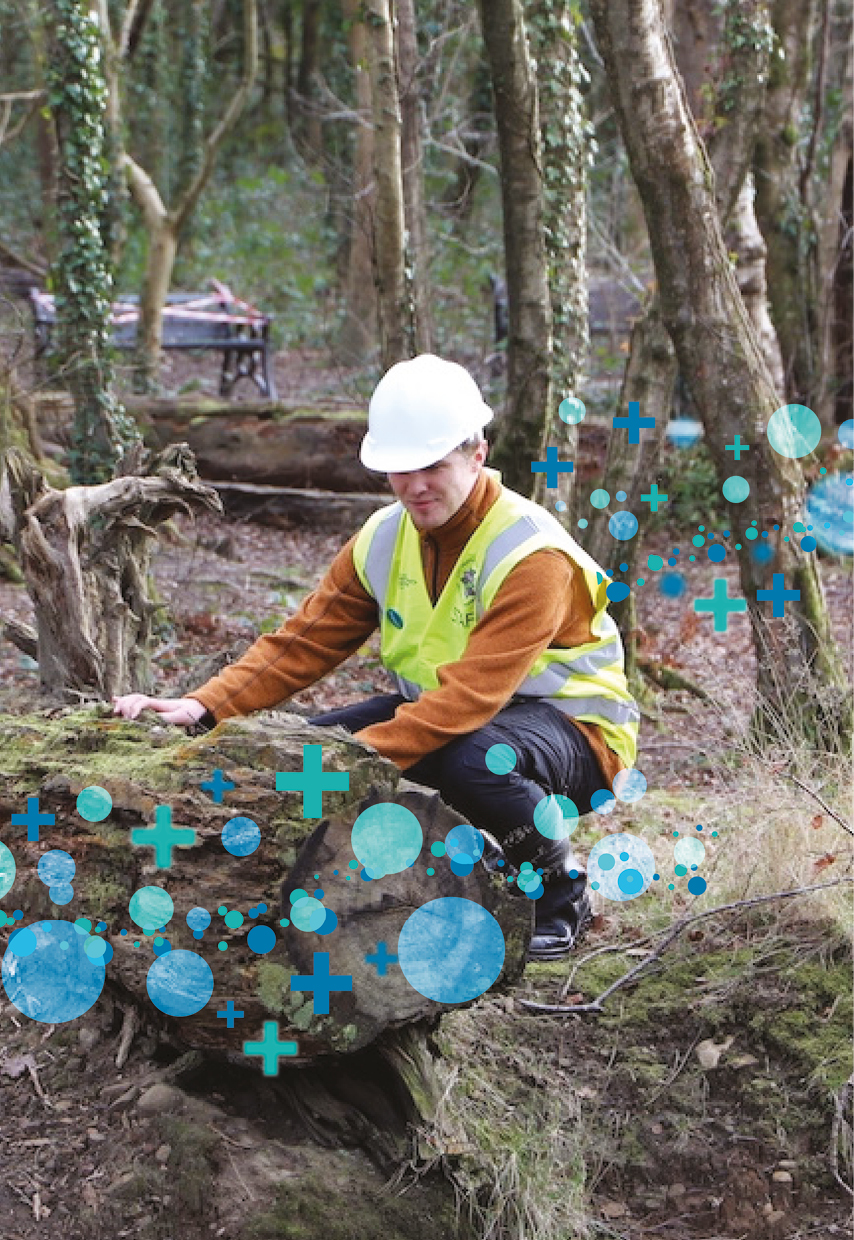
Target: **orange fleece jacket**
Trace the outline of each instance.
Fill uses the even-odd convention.
[[[590,627],[594,609],[582,575],[560,551],[545,549],[527,556],[509,573],[488,610],[473,628],[463,657],[438,669],[439,686],[398,708],[392,720],[362,729],[357,736],[404,770],[457,737],[473,732],[490,721],[510,700],[540,653],[549,646],[574,647],[594,640]],[[359,581],[353,562],[354,535],[337,554],[323,580],[276,633],[262,635],[242,657],[189,696],[199,700],[217,721],[272,707],[317,681],[361,647],[379,625],[378,606]],[[444,527],[420,533],[425,580],[435,603],[465,545],[500,494],[500,483],[483,471],[466,501]],[[595,725],[572,721],[586,736],[598,760],[607,788],[624,764]]]

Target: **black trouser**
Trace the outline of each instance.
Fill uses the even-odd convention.
[[[575,860],[568,840],[552,841],[534,827],[533,809],[548,794],[562,794],[572,799],[581,815],[590,811],[590,796],[606,782],[587,739],[557,708],[546,702],[518,702],[505,707],[488,724],[443,746],[405,771],[405,777],[438,790],[444,801],[478,827],[494,835],[515,867],[527,860],[543,871],[544,886],[556,880],[571,881],[571,895],[581,894],[585,883],[583,868]],[[340,725],[354,733],[372,724],[387,721],[406,700],[400,695],[383,695],[311,718],[310,723],[322,726]],[[486,767],[485,754],[495,744],[509,745],[517,755],[516,768],[505,774],[495,774]]]

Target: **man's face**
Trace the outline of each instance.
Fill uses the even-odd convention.
[[[445,524],[459,509],[468,497],[486,458],[487,446],[483,442],[471,456],[456,449],[434,465],[422,470],[388,474],[389,483],[394,493],[409,513],[418,530],[435,529]]]

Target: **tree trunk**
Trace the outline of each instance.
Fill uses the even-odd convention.
[[[363,0],[365,15],[374,130],[374,169],[376,185],[376,225],[374,237],[379,316],[381,358],[383,369],[414,355],[414,309],[408,293],[405,271],[404,231],[405,227],[401,147],[401,119],[395,62],[394,37],[389,0]]]
[[[588,302],[586,254],[587,215],[586,210],[587,170],[591,160],[590,129],[580,89],[589,79],[578,54],[571,7],[568,1],[539,0],[527,10],[533,56],[536,60],[543,160],[544,225],[554,342],[551,363],[551,405],[545,412],[538,458],[545,459],[548,447],[556,447],[560,460],[577,460],[578,425],[559,418],[556,406],[565,398],[580,397],[589,347]],[[576,503],[575,473],[560,473],[557,488],[547,488],[545,473],[537,473],[532,498],[549,508],[556,501],[565,506],[556,513],[567,527],[575,529]]]
[[[41,687],[52,696],[67,700],[95,694],[99,698],[151,688],[150,662],[154,605],[147,588],[153,528],[176,512],[200,508],[222,511],[216,492],[198,481],[185,447],[167,449],[151,466],[152,473],[142,476],[143,451],[137,447],[125,460],[126,468],[141,470],[100,485],[56,490],[17,452],[9,453],[7,464],[14,524],[6,534],[14,542],[36,614],[39,671]]]
[[[367,69],[367,35],[364,22],[360,19],[358,0],[341,0],[348,31],[347,36],[355,83],[355,107],[359,120],[355,126],[352,185],[352,213],[348,245],[345,285],[345,313],[338,347],[345,365],[363,365],[376,347],[377,317],[377,296],[374,272],[374,220],[376,196],[374,177],[374,133],[370,118],[372,114],[371,79]]]
[[[339,728],[320,731],[293,714],[229,720],[201,738],[189,739],[182,729],[130,724],[99,708],[0,719],[5,779],[0,790],[0,811],[6,820],[37,796],[39,812],[55,815],[55,824],[39,827],[40,842],[29,841],[23,825],[3,833],[16,861],[15,902],[26,908],[28,922],[85,915],[92,923],[106,922],[105,936],[114,954],[106,969],[108,988],[180,1047],[198,1048],[258,1068],[259,1060],[243,1053],[243,1041],[260,1039],[265,1021],[278,1022],[278,1040],[297,1042],[296,1053],[277,1062],[280,1073],[361,1049],[416,1022],[433,1021],[460,1003],[432,1000],[412,987],[397,960],[400,930],[416,909],[435,898],[467,901],[488,911],[500,926],[505,946],[498,984],[514,983],[524,966],[535,904],[512,889],[494,863],[504,854],[487,838],[488,869],[481,861],[464,877],[430,851],[463,819],[434,793],[401,778],[398,769]],[[192,952],[206,962],[216,978],[215,999],[179,1020],[152,1004],[146,985],[156,930],[129,906],[134,891],[155,886],[169,893],[175,913],[157,912],[172,951]],[[377,804],[404,806],[422,826],[423,844],[411,868],[369,881],[353,866],[352,827],[360,813]],[[323,772],[347,772],[347,790],[322,792],[322,814],[305,817],[302,793],[277,791],[278,774],[303,771],[306,745],[321,745]],[[36,870],[45,846],[67,850],[77,862],[72,902],[59,914]],[[315,953],[328,953],[329,973],[351,979],[350,988],[329,995],[326,1015],[312,993],[290,988],[292,976],[319,973]],[[260,829],[260,842],[252,855],[228,856],[220,840],[222,828],[236,816],[248,816]],[[164,856],[133,834],[153,827],[161,806],[169,807],[172,828],[195,833]],[[292,898],[318,891],[335,924],[323,934],[299,927]],[[477,933],[460,941],[439,967],[448,979],[480,964]],[[81,790],[94,785],[108,792],[112,805],[108,818],[94,823],[75,810]],[[191,908],[206,908],[210,927],[197,939],[186,920]],[[216,769],[235,787],[219,792],[219,804],[204,786]],[[251,932],[263,924],[275,935],[273,947],[256,951]],[[218,1016],[228,999],[243,1017],[229,1024]],[[222,901],[241,916],[226,923],[217,911]]]
[[[418,75],[419,61],[416,37],[416,20],[414,0],[399,0],[396,7],[399,63],[401,120],[401,153],[406,236],[407,282],[414,315],[414,352],[418,354],[434,351],[434,330],[429,277],[429,256],[424,195],[424,174],[422,140],[422,97]]]
[[[157,223],[149,223],[148,246],[145,271],[140,297],[137,345],[136,350],[137,364],[134,376],[134,389],[142,393],[157,391],[162,345],[163,311],[171,283],[178,245],[178,237],[174,219],[169,212],[159,215]]]
[[[778,403],[773,384],[740,295],[722,237],[714,197],[710,166],[680,88],[656,1],[594,0],[592,12],[621,130],[645,212],[660,293],[662,315],[705,430],[721,481],[734,471],[725,446],[736,431],[749,438],[750,451],[737,470],[750,484],[749,498],[732,511],[735,535],[751,519],[782,526],[777,538],[768,538],[776,553],[773,569],[801,593],[782,618],[771,618],[768,605],[757,601],[757,589],[770,587],[770,569],[756,562],[747,539],[739,552],[741,583],[748,606],[758,664],[758,688],[769,713],[784,727],[793,699],[803,694],[815,703],[816,684],[839,686],[841,675],[815,559],[782,535],[803,517],[804,477],[798,462],[776,455],[764,439],[765,424]]]
[[[774,0],[773,23],[779,42],[769,78],[764,115],[757,139],[754,162],[757,218],[768,249],[767,274],[771,315],[779,339],[785,372],[787,401],[809,405],[816,393],[817,365],[817,314],[813,243],[811,239],[807,206],[798,186],[798,146],[802,132],[818,9],[817,0]]]
[[[784,403],[785,379],[779,341],[769,313],[766,280],[766,246],[757,222],[754,207],[753,177],[749,174],[743,182],[730,217],[727,237],[731,250],[737,254],[736,278],[746,309],[758,338],[774,388],[778,404]]]
[[[301,32],[300,55],[296,81],[296,114],[292,123],[292,132],[297,150],[310,166],[316,167],[321,164],[323,151],[321,118],[316,99],[316,75],[318,71],[319,33],[321,7],[320,0],[303,0],[301,7]]]
[[[60,250],[51,272],[56,298],[58,368],[75,402],[71,458],[71,478],[78,483],[93,483],[109,478],[120,455],[138,438],[135,427],[113,397],[110,328],[113,276],[108,248],[103,233],[104,203],[109,191],[106,138],[108,94],[101,61],[101,43],[98,27],[85,2],[69,0],[58,14],[53,32],[54,55],[48,75],[49,95],[59,154],[57,221]]]
[[[552,323],[544,229],[543,173],[536,77],[529,53],[521,0],[479,0],[482,30],[491,72],[500,152],[503,220],[509,319],[506,405],[497,426],[493,457],[508,486],[528,496],[532,492],[534,477],[531,466],[540,448],[544,418],[551,406]]]

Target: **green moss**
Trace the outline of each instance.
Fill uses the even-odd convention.
[[[292,997],[302,1000],[304,996],[299,992],[290,992],[290,982],[292,971],[279,964],[264,960],[258,963],[257,976],[258,980],[257,991],[260,1000],[269,1011],[283,1014],[288,1000]]]
[[[280,1187],[272,1208],[247,1223],[240,1234],[239,1240],[447,1240],[463,1238],[470,1234],[456,1223],[452,1189],[437,1179],[420,1183],[401,1195],[380,1196],[350,1182],[338,1189],[335,1183],[323,1182],[313,1176],[301,1178],[298,1185]]]

